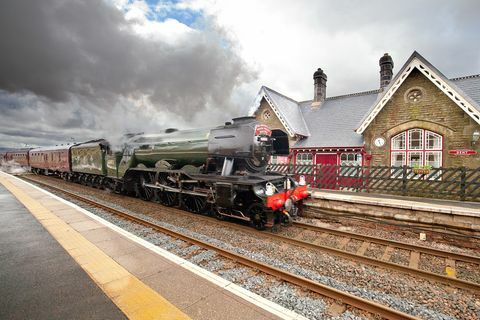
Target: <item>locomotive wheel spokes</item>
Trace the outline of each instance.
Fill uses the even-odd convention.
[[[156,190],[158,193],[158,200],[162,205],[169,206],[174,206],[178,204],[178,193],[174,192],[164,191]]]
[[[250,206],[249,211],[251,221],[254,226],[257,230],[265,230],[265,226],[267,222],[267,216],[263,209],[263,205],[256,203],[255,203]]]
[[[154,192],[153,189],[144,186],[145,183],[148,183],[152,180],[149,180],[149,176],[147,175],[141,175],[139,181],[140,182],[135,183],[135,190],[136,196],[143,200],[148,201],[152,200],[154,196]]]
[[[162,204],[166,206],[176,206],[179,200],[178,193],[169,191],[155,189],[155,200]],[[179,188],[176,182],[177,180],[173,173],[161,172],[158,176],[158,183],[161,185],[168,186],[174,188]]]
[[[187,194],[182,194],[182,207],[191,212],[196,213],[203,213],[206,209],[206,199],[205,197],[189,195]]]

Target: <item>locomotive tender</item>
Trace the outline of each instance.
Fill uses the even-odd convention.
[[[220,219],[228,217],[249,221],[259,230],[290,221],[297,213],[299,204],[308,194],[306,185],[299,185],[289,176],[265,171],[270,155],[289,150],[283,146],[280,150],[275,150],[276,145],[268,127],[260,124],[252,117],[241,117],[214,129],[182,130],[168,129],[162,134],[140,134],[132,135],[119,151],[115,152],[107,140],[101,139],[73,145],[60,147],[31,149],[28,153],[30,159],[44,159],[49,160],[43,165],[37,162],[30,164],[33,172],[59,175],[65,179],[96,187],[109,188],[116,191],[135,195],[145,200],[158,202],[166,206],[178,206],[194,213],[211,214]],[[56,159],[64,165],[55,170],[51,162]],[[67,164],[63,160],[66,151],[70,159]]]

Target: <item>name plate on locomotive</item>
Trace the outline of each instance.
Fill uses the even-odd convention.
[[[268,126],[263,124],[258,124],[260,125],[256,125],[255,130],[255,134],[256,136],[261,135],[271,136],[272,132]]]

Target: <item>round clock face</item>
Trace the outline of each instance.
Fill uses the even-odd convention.
[[[385,139],[383,137],[379,137],[375,139],[374,142],[375,146],[380,147],[384,146],[385,142]]]

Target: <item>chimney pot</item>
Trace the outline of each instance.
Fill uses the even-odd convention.
[[[313,75],[314,83],[314,99],[312,105],[312,107],[317,107],[321,105],[325,99],[326,97],[326,88],[327,76],[323,71],[321,68],[318,68]]]
[[[383,89],[388,86],[391,80],[392,80],[394,63],[392,57],[387,53],[386,53],[379,59],[380,73],[380,88]]]

